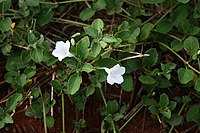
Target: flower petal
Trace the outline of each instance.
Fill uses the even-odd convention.
[[[70,48],[70,42],[67,40],[64,45],[64,47],[65,47],[68,52]]]
[[[117,74],[123,75],[125,72],[125,67],[119,67],[117,70]]]
[[[108,68],[104,68],[104,69],[107,73],[109,75],[111,71],[112,70]]]
[[[63,52],[57,49],[55,49],[54,51],[53,49],[52,55],[56,57],[58,57],[64,54],[63,53]]]
[[[122,76],[118,74],[116,75],[112,75],[112,81],[113,79],[115,83],[121,84],[124,80]]]
[[[108,75],[107,78],[107,82],[111,85],[115,84],[114,83],[113,77],[110,75]]]
[[[59,41],[55,43],[57,44],[56,45],[55,49],[63,49],[63,48],[65,44],[63,41]]]

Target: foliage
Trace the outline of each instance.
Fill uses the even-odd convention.
[[[164,126],[169,125],[171,126],[170,132],[182,122],[194,122],[199,126],[200,122],[197,116],[199,115],[199,105],[192,102],[192,100],[198,98],[200,94],[199,48],[200,26],[199,28],[200,8],[200,0],[99,0],[87,1],[85,6],[82,0],[77,1],[75,0],[56,2],[49,0],[21,0],[17,1],[5,0],[0,0],[0,46],[1,52],[6,60],[4,80],[10,84],[15,93],[8,98],[1,101],[7,104],[0,106],[0,128],[2,128],[8,123],[13,123],[13,115],[21,102],[23,103],[25,99],[29,99],[30,104],[26,110],[25,114],[30,117],[41,118],[46,128],[53,127],[55,122],[52,111],[61,95],[62,113],[64,119],[64,108],[66,95],[71,100],[78,111],[84,111],[87,100],[92,96],[101,95],[105,105],[101,110],[102,119],[101,132],[120,132],[127,123],[122,120],[128,113],[133,105],[122,100],[123,104],[119,103],[117,99],[106,97],[108,89],[120,89],[131,95],[135,96],[141,93],[138,88],[142,88],[142,104],[150,110],[152,117],[156,117]],[[73,25],[82,26],[81,33],[69,30],[66,37],[60,34],[49,37],[48,35],[55,26],[62,29],[67,25]],[[79,6],[79,2],[84,5],[79,10],[79,18],[75,22],[72,14],[68,16],[64,13],[66,8]],[[79,119],[75,124],[75,130],[79,131],[87,126],[87,119]],[[178,87],[182,92],[175,98],[177,102],[168,99],[173,99],[169,92],[175,93]],[[51,86],[52,90],[41,88],[46,83]],[[184,107],[186,111],[186,121],[181,114]],[[179,110],[179,113],[174,113],[175,109]],[[183,107],[179,109],[177,104]],[[64,126],[62,132],[66,132]],[[137,108],[138,112],[142,108]],[[54,96],[51,94],[55,92]]]

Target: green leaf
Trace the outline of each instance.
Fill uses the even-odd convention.
[[[174,110],[177,104],[175,101],[170,101],[168,106],[171,111]]]
[[[25,74],[21,74],[21,75],[16,77],[16,83],[21,86],[23,87],[27,82],[27,76]]]
[[[124,117],[124,115],[120,113],[115,113],[113,116],[113,120],[116,121],[118,121]]]
[[[186,84],[194,78],[194,72],[192,70],[184,68],[180,68],[179,70],[178,68],[178,77],[179,81],[183,84]]]
[[[11,18],[7,17],[8,18],[2,19],[0,17],[0,29],[2,32],[9,31],[10,30],[12,21]]]
[[[190,35],[197,35],[200,31],[200,27],[196,26],[193,26],[191,27],[189,33],[190,31]]]
[[[108,101],[106,110],[108,114],[112,114],[118,111],[118,104],[116,100],[112,100],[114,101]]]
[[[154,48],[152,48],[148,50],[144,53],[147,54],[151,55],[147,57],[144,57],[142,60],[142,64],[146,66],[152,66],[156,64],[158,60],[158,53],[156,49]]]
[[[112,58],[103,58],[99,59],[96,63],[95,61],[95,66],[101,67],[105,67],[110,68],[117,64],[118,64],[118,62]]]
[[[149,23],[146,23],[141,29],[141,37],[140,35],[141,40],[146,40],[148,38],[153,27],[153,24]]]
[[[85,27],[83,28],[86,34],[94,38],[97,38],[98,36],[98,30],[92,27]]]
[[[152,114],[157,115],[159,112],[158,105],[152,105],[148,108]]]
[[[6,118],[5,116],[4,121],[6,123],[13,123],[14,122],[12,116],[10,114],[6,114]]]
[[[187,33],[189,30],[191,26],[191,25],[188,19],[184,18],[179,18],[181,19],[177,19],[176,24],[177,29],[178,27],[178,31],[185,33]]]
[[[123,11],[122,10],[123,0],[105,0],[106,4],[106,11],[108,15],[111,15],[115,13],[119,13]]]
[[[52,126],[53,128],[54,122],[54,118],[52,116],[48,115],[46,117],[46,123],[47,127],[51,128]]]
[[[30,54],[31,57],[34,62],[39,63],[42,61],[43,57],[43,50],[40,48],[34,48],[36,49],[31,49]]]
[[[11,95],[6,103],[6,108],[8,112],[10,112],[14,110],[17,106],[19,101],[23,100],[22,99],[22,94],[20,93],[16,93],[12,95]]]
[[[159,105],[162,107],[167,107],[169,103],[169,101],[168,97],[164,92],[160,97]]]
[[[160,112],[167,118],[170,119],[171,117],[171,110],[170,109],[166,109],[164,112]]]
[[[21,52],[21,58],[20,56],[21,60],[22,60],[26,63],[30,61],[31,61],[30,51],[25,51],[25,50]]]
[[[155,79],[150,76],[146,75],[141,75],[139,78],[140,81],[144,84],[153,84],[157,81]]]
[[[102,48],[100,44],[101,43],[93,43],[91,49],[91,56],[96,57],[100,54]]]
[[[37,14],[36,19],[37,17],[37,23],[41,26],[43,26],[47,24],[52,20],[54,13],[52,10],[52,8],[43,8],[45,9],[41,9],[41,11]],[[32,1],[34,0],[30,0]]]
[[[145,106],[149,106],[157,104],[156,103],[155,99],[151,98],[149,98],[145,95],[144,94],[141,98],[144,105]]]
[[[141,64],[141,60],[138,58],[134,59],[127,60],[122,62],[123,65],[126,69],[126,73],[130,73],[135,71],[139,69]]]
[[[142,3],[147,4],[156,4],[164,2],[166,0],[141,0]]]
[[[188,111],[187,110],[186,118],[187,122],[199,122],[200,109],[200,105],[192,105],[194,106],[190,107]]]
[[[195,89],[196,91],[200,91],[200,78],[198,78],[195,83]]]
[[[130,74],[126,75],[128,74],[124,75],[123,74],[124,81],[121,85],[122,89],[126,91],[127,92],[129,92],[133,90],[134,89],[133,84],[133,80],[131,75]]]
[[[86,89],[86,97],[87,97],[91,95],[95,92],[95,87],[93,85],[89,85]]]
[[[108,43],[117,42],[117,39],[113,36],[106,34],[105,34],[102,39],[103,41]]]
[[[162,20],[157,24],[156,29],[158,32],[163,33],[167,33],[172,29],[173,25],[169,19],[164,19]]]
[[[166,119],[166,122],[173,126],[177,126],[180,125],[183,119],[183,117],[182,116],[177,114],[173,114],[170,119]]]
[[[199,42],[197,38],[193,36],[190,36],[186,39],[185,40],[183,44],[184,47],[187,51],[190,56],[193,56],[196,52],[197,54],[197,52],[199,48]]]
[[[101,33],[103,30],[104,26],[104,22],[100,19],[95,19],[92,23],[92,27],[94,28],[99,32],[97,33]]]
[[[31,92],[31,94],[34,98],[38,98],[40,94],[39,89],[40,88],[33,88]]]
[[[7,44],[3,46],[1,50],[4,55],[9,55],[9,54],[11,51],[12,46],[9,44]]]
[[[76,74],[71,75],[68,81],[68,85],[67,92],[71,95],[75,94],[79,89],[82,82],[82,78],[79,74],[75,73]]]
[[[82,66],[82,71],[84,71],[88,73],[92,72],[94,69],[92,65],[88,63],[85,63],[83,67]]]
[[[37,6],[38,6],[40,2],[39,0],[25,0],[26,5],[29,6],[34,6],[32,7]]]
[[[84,21],[89,19],[90,18],[95,15],[95,10],[91,8],[86,8],[82,10],[79,17],[80,17],[80,19]]]
[[[88,48],[88,47],[90,44],[90,42],[88,36],[86,36],[80,40],[76,45],[76,54],[78,57],[79,58],[82,60],[85,60],[87,57],[89,53]]]
[[[184,4],[188,3],[190,0],[178,0],[178,2],[180,2]]]
[[[33,77],[36,73],[36,69],[35,68],[27,67],[24,71],[25,76],[26,74],[27,79]]]
[[[59,95],[60,93],[61,95],[62,90],[61,83],[57,80],[52,80],[51,83],[55,92]]]
[[[171,46],[173,50],[177,52],[182,50],[183,49],[183,45],[181,41],[175,40],[171,42]]]
[[[106,8],[106,4],[105,0],[97,0],[93,2],[93,8],[96,10],[101,10]]]
[[[12,2],[11,0],[3,0],[2,2],[0,2],[0,13],[3,13],[7,11],[9,9],[11,8]],[[2,25],[0,24],[0,25]],[[0,27],[2,27],[0,26]]]

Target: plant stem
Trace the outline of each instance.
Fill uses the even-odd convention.
[[[99,89],[101,95],[105,106],[107,107],[107,103],[104,95],[102,89]],[[106,85],[105,84],[105,86],[106,86]]]
[[[47,129],[46,118],[46,113],[44,101],[42,93],[40,87],[38,87],[42,100],[43,114],[44,119],[43,117],[44,121],[43,119],[44,125],[44,127],[45,133],[47,133]]]
[[[62,132],[65,133],[65,118],[64,105],[64,94],[63,92],[61,96],[62,106]]]
[[[119,131],[121,131],[132,119],[144,106],[142,103],[137,109],[127,121],[120,127]]]
[[[107,104],[106,99],[101,88],[99,90],[102,97],[104,103],[107,108]],[[111,125],[113,129],[113,133],[117,133],[116,132],[115,126],[113,121],[111,121]],[[106,87],[106,81],[105,83],[105,89]]]
[[[54,89],[52,85],[51,90],[51,98],[50,98],[52,102],[54,94]],[[57,73],[53,72],[52,77],[52,81],[55,80],[55,76],[56,74]],[[51,110],[50,113],[51,111],[51,116],[53,116],[53,106],[51,106]],[[54,65],[53,68],[55,67]]]
[[[200,71],[199,71],[192,66],[186,61],[178,54],[172,49],[168,46],[165,44],[161,42],[158,42],[159,44],[163,46],[169,50],[174,54],[185,64],[191,69],[198,74],[200,74]]]
[[[180,115],[186,105],[186,103],[184,103],[178,113],[178,115]],[[172,133],[172,131],[174,127],[175,126],[171,126],[170,131],[169,129],[169,133]]]
[[[83,27],[90,26],[90,25],[83,23],[70,20],[58,18],[53,18],[54,22],[65,23],[67,23],[77,25]]]
[[[40,1],[41,4],[54,4],[52,5],[56,4],[54,5],[59,4],[65,4],[70,3],[81,2],[92,1],[90,0],[69,0],[67,1],[56,2],[54,3],[52,2],[48,2]]]
[[[168,10],[163,16],[154,23],[153,27],[155,27],[170,11],[171,13],[171,10],[175,8],[179,3],[176,3],[173,7]]]

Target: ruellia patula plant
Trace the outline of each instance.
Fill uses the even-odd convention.
[[[200,0],[0,0],[0,43],[2,68],[6,71],[1,71],[3,80],[0,83],[0,88],[2,92],[0,103],[0,129],[3,131],[5,127],[12,123],[15,124],[14,117],[15,113],[23,110],[26,116],[42,120],[45,133],[50,132],[56,125],[55,113],[59,113],[61,117],[62,128],[58,132],[68,133],[66,121],[68,121],[65,112],[69,107],[67,100],[74,106],[76,111],[81,112],[81,116],[77,117],[76,113],[71,112],[76,118],[73,122],[73,132],[84,132],[88,124],[87,119],[84,114],[89,100],[95,100],[100,99],[101,103],[96,114],[101,120],[98,128],[98,132],[105,133],[122,133],[140,111],[149,112],[153,120],[158,121],[165,132],[177,132],[187,124],[194,124],[187,131],[200,129],[200,106],[199,102],[200,92],[200,53],[199,49],[200,27]],[[109,92],[114,92],[116,96],[109,96]],[[55,112],[58,107],[59,111]]]

